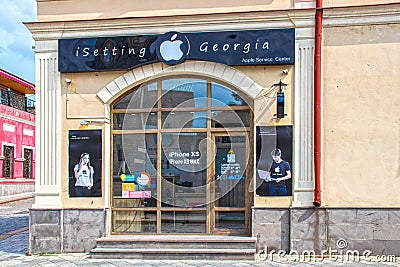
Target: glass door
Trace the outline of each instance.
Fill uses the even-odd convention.
[[[250,213],[249,209],[251,201],[250,201],[248,172],[250,168],[248,167],[249,161],[249,143],[247,133],[214,133],[213,138],[215,145],[215,160],[213,164],[213,170],[212,177],[214,180],[211,184],[211,197],[215,199],[211,203],[211,232],[219,234],[249,234]]]
[[[192,233],[205,234],[236,234],[245,235],[249,233],[250,208],[252,199],[248,190],[251,171],[253,145],[248,140],[248,136],[252,136],[252,113],[250,107],[252,103],[227,85],[199,77],[185,76],[181,77],[166,77],[145,83],[121,96],[112,106],[112,123],[111,140],[112,144],[111,215],[111,234],[147,233],[152,234]]]

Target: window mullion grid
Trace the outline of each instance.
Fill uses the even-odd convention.
[[[161,232],[161,203],[162,195],[161,197],[162,192],[161,183],[162,185],[161,166],[162,148],[161,143],[162,145],[161,127],[162,119],[161,108],[162,102],[161,104],[162,88],[162,82],[160,79],[157,83],[157,138],[157,233],[160,234]]]

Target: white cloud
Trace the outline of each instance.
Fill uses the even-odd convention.
[[[1,24],[0,27],[0,36],[5,37],[7,38],[2,38],[0,42],[0,48],[5,49],[7,49],[14,41],[15,43],[15,36],[9,35],[9,32],[5,29],[1,28]]]
[[[23,24],[23,22],[36,21],[36,0],[1,0],[0,17],[0,68],[19,76],[24,79],[34,83],[35,79],[34,53],[32,49],[34,42],[28,29]]]

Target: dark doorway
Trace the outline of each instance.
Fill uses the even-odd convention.
[[[3,177],[6,178],[13,178],[13,171],[14,153],[14,147],[5,145],[3,148],[3,157],[4,155],[3,164]]]
[[[23,177],[29,179],[33,178],[32,177],[32,167],[33,155],[33,151],[32,149],[28,149],[24,148],[24,154],[23,171]]]

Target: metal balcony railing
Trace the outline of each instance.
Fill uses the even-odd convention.
[[[31,99],[29,99],[22,94],[13,91],[9,89],[5,89],[1,88],[0,91],[0,104],[1,104],[15,108],[21,110],[34,114],[35,114],[35,101]]]

